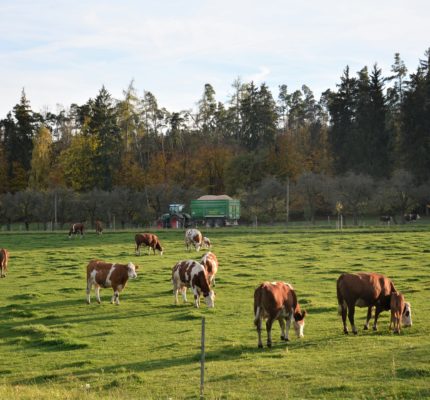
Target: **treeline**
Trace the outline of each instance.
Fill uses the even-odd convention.
[[[430,166],[430,51],[426,51],[415,72],[409,74],[399,54],[395,55],[390,75],[384,77],[376,64],[369,70],[366,66],[355,75],[346,67],[335,90],[326,90],[318,101],[309,87],[303,85],[301,89],[289,93],[287,85],[281,85],[275,98],[265,83],[258,85],[237,80],[232,84],[232,95],[226,103],[217,101],[215,89],[207,83],[195,110],[172,112],[159,106],[155,96],[147,91],[139,98],[132,82],[119,100],[114,99],[104,86],[94,99],[82,105],[73,104],[66,109],[37,113],[33,111],[23,89],[20,101],[0,123],[0,214],[5,221],[22,220],[12,209],[7,199],[37,194],[41,199],[62,192],[80,201],[96,193],[108,193],[108,198],[122,192],[140,199],[138,218],[130,211],[127,221],[153,219],[165,212],[167,203],[182,201],[186,203],[197,195],[226,193],[242,200],[244,217],[255,215],[272,221],[284,220],[289,206],[287,188],[291,188],[291,213],[306,211],[306,216],[333,211],[333,201],[320,193],[315,204],[310,205],[300,188],[303,177],[312,177],[329,188],[328,180],[339,182],[349,180],[351,176],[366,180],[374,198],[377,188],[385,187],[386,182],[396,183],[398,176],[406,176],[421,194],[410,197],[406,211],[427,206],[430,195],[426,191]],[[402,212],[388,201],[379,203],[374,212],[383,213]],[[92,218],[91,211],[79,206],[77,211],[71,203],[68,213],[88,211],[85,216],[69,215],[66,220]],[[345,213],[354,213],[352,206],[345,206]],[[105,221],[110,211],[105,209]]]

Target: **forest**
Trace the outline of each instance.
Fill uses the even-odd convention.
[[[402,215],[408,212],[429,213],[430,198],[430,48],[413,72],[409,72],[399,54],[395,53],[390,72],[385,76],[377,64],[354,72],[346,65],[334,90],[325,90],[318,100],[307,85],[291,92],[286,84],[280,85],[276,94],[265,83],[243,82],[239,78],[232,83],[230,98],[224,103],[216,100],[216,90],[210,83],[205,84],[201,98],[197,100],[195,109],[174,112],[160,106],[154,94],[145,90],[140,97],[132,80],[120,99],[114,99],[104,85],[95,97],[80,105],[58,106],[56,111],[34,112],[23,88],[19,101],[0,122],[0,222],[9,228],[15,222],[23,223],[27,230],[33,222],[42,223],[46,229],[72,222],[101,220],[111,226],[113,220],[121,227],[154,223],[167,209],[169,203],[185,203],[204,194],[227,194],[242,201],[242,222],[249,223],[255,218],[264,223],[275,223],[298,219],[314,221],[341,212],[355,225],[363,215]]]

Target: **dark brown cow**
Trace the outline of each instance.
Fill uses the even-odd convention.
[[[126,265],[122,264],[115,264],[109,263],[99,260],[91,260],[87,267],[87,286],[86,291],[87,299],[87,303],[90,304],[90,292],[93,284],[95,288],[96,300],[100,305],[100,287],[107,288],[112,287],[114,294],[110,302],[119,305],[119,294],[126,286],[128,279],[133,279],[137,277],[136,271],[139,267],[130,262]]]
[[[150,250],[152,249],[155,256],[155,251],[157,250],[159,251],[161,256],[163,255],[163,249],[160,243],[158,238],[155,234],[145,233],[140,233],[135,235],[135,253],[140,256],[140,248],[143,244],[144,245],[148,247],[148,255],[150,254]]]
[[[187,288],[190,286],[194,294],[194,306],[198,308],[200,304],[200,293],[202,293],[206,303],[209,308],[214,307],[214,300],[215,296],[213,291],[210,288],[207,273],[204,267],[196,261],[193,260],[179,261],[172,269],[172,274],[173,292],[175,296],[175,304],[178,304],[178,293],[181,291],[184,302],[187,302],[186,293]]]
[[[404,214],[404,220],[408,222],[413,222],[419,220],[420,218],[419,214],[415,213]]]
[[[366,323],[363,329],[367,330],[372,316],[372,309],[375,305],[375,318],[373,326],[373,330],[377,330],[377,320],[380,313],[385,310],[390,310],[391,293],[396,291],[395,287],[391,280],[382,274],[360,272],[362,273],[345,273],[340,275],[337,281],[337,295],[339,307],[339,312],[342,316],[343,325],[345,334],[349,334],[346,322],[347,313],[353,333],[357,335],[357,330],[354,323],[355,306],[368,308]],[[406,326],[411,326],[411,319],[406,314],[406,310],[404,310],[403,319]],[[408,314],[410,317],[410,310]]]
[[[263,348],[261,337],[262,323],[262,319],[267,319],[266,323],[267,337],[267,346],[271,348],[272,342],[271,331],[273,322],[278,319],[281,330],[281,339],[287,341],[290,339],[288,337],[290,325],[292,320],[297,337],[303,337],[304,321],[306,311],[301,311],[294,289],[290,284],[283,282],[264,282],[254,291],[254,324],[256,325],[258,336],[258,347]]]
[[[80,234],[81,239],[82,238],[84,233],[84,224],[82,223],[74,223],[76,224],[72,224],[69,231],[69,240],[72,236],[72,234],[75,235]]]
[[[402,314],[405,307],[405,301],[404,297],[401,293],[396,291],[391,293],[390,304],[391,315],[390,326],[390,330],[392,327],[394,333],[400,333],[402,321]]]
[[[215,276],[217,272],[219,266],[217,258],[215,254],[211,252],[207,252],[202,258],[200,262],[205,268],[206,269],[210,285],[216,286],[215,285]]]
[[[195,247],[196,251],[199,251],[202,246],[203,242],[203,237],[200,231],[196,229],[188,229],[185,234],[185,243],[187,250],[190,250],[190,246],[192,245]]]
[[[7,249],[1,248],[0,251],[0,276],[1,278],[6,277],[6,273],[8,269],[7,266],[8,266],[9,252],[8,253]]]
[[[95,228],[96,232],[98,235],[102,234],[103,231],[102,222],[97,220],[96,222],[95,220]]]

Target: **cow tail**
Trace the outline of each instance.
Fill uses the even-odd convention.
[[[338,314],[341,315],[342,313],[343,298],[340,287],[341,285],[342,275],[338,278],[337,283],[337,288],[336,286],[337,291],[338,309]]]
[[[254,295],[254,324],[257,326],[260,319],[261,307],[261,291],[262,293],[261,287],[258,287],[255,292]]]

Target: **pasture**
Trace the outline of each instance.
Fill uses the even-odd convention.
[[[101,236],[89,231],[83,239],[68,239],[66,233],[0,233],[0,246],[10,250],[8,277],[0,280],[0,397],[6,399],[194,399],[199,397],[200,317],[206,316],[206,372],[205,399],[331,399],[346,398],[369,399],[422,399],[430,397],[430,301],[430,227],[422,223],[412,225],[345,230],[341,233],[332,229],[239,228],[202,230],[211,240],[220,264],[215,287],[215,309],[208,309],[202,300],[201,309],[192,308],[192,293],[188,292],[189,304],[174,306],[171,281],[171,268],[177,261],[190,258],[199,259],[205,252],[185,251],[182,231],[157,231],[165,254],[148,256],[144,247],[140,257],[134,255],[134,232],[107,232]],[[356,309],[357,336],[343,334],[341,319],[338,315],[335,284],[340,272],[373,271],[387,274],[412,305],[413,325],[395,336],[388,331],[389,312],[381,313],[378,332],[363,331],[366,309]],[[304,339],[296,339],[291,328],[290,343],[281,342],[278,323],[273,325],[273,348],[257,349],[257,336],[253,322],[253,293],[256,285],[266,281],[282,280],[294,284],[301,306],[308,311]],[[91,306],[85,303],[85,267],[92,258],[124,263],[131,261],[139,266],[138,275],[120,295],[120,306],[110,304],[112,289],[101,289],[102,305],[97,305],[93,290]]]

